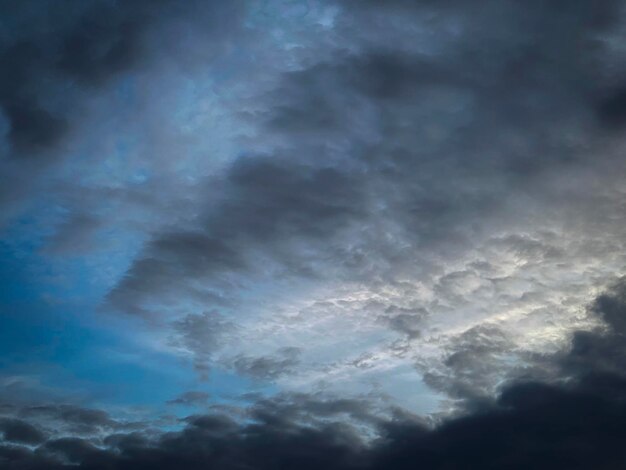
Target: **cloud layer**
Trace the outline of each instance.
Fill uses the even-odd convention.
[[[195,310],[188,319],[214,308],[238,325],[238,334],[257,349],[217,346],[209,358],[205,350],[218,339],[212,334],[205,337],[200,348],[188,347],[190,354],[226,365],[241,355],[266,360],[270,343],[281,348],[300,347],[301,336],[309,338],[293,382],[315,387],[319,376],[361,376],[364,369],[395,370],[415,363],[432,386],[448,391],[462,386],[466,393],[492,393],[508,364],[523,361],[524,355],[564,345],[571,330],[586,323],[583,306],[594,295],[593,287],[606,285],[623,266],[623,214],[619,128],[619,83],[614,45],[619,39],[619,3],[607,1],[594,4],[487,2],[480,12],[454,1],[441,6],[426,2],[343,2],[335,6],[331,41],[317,54],[304,55],[294,69],[278,73],[275,88],[261,94],[258,108],[250,114],[256,134],[245,140],[246,153],[206,182],[212,188],[187,228],[164,231],[153,238],[107,298],[112,308],[153,318],[176,318],[181,310]],[[451,385],[473,356],[476,363],[492,359],[493,377],[472,373],[484,383]],[[346,334],[354,338],[350,353],[339,346]],[[334,349],[332,363],[320,358],[328,348]]]
[[[338,0],[246,2],[70,1],[15,4],[1,1],[0,78],[0,256],[0,278],[10,292],[0,294],[0,328],[33,335],[3,361],[0,464],[13,468],[308,468],[504,468],[615,468],[622,459],[624,294],[626,222],[623,131],[626,124],[626,69],[623,64],[624,6],[618,0],[482,0],[479,7],[460,1]],[[112,405],[102,396],[128,383],[144,384],[134,399]],[[64,385],[58,370],[77,380]],[[158,384],[148,383],[148,372],[160,375]],[[100,377],[100,360],[111,376]],[[44,344],[38,354],[29,344]]]
[[[460,417],[446,419],[434,426],[397,411],[392,419],[375,416],[367,401],[341,400],[320,400],[314,396],[298,395],[259,401],[241,416],[216,413],[186,417],[182,431],[156,433],[143,423],[118,423],[99,411],[64,407],[5,409],[2,413],[14,416],[0,421],[3,438],[0,455],[5,468],[75,468],[98,469],[152,468],[219,469],[250,468],[318,468],[345,469],[412,468],[419,466],[431,469],[462,467],[469,468],[617,468],[625,457],[623,449],[626,381],[624,374],[626,284],[623,280],[595,300],[589,310],[602,322],[597,330],[576,332],[568,352],[543,359],[552,361],[559,371],[552,383],[525,381],[509,383],[493,403],[475,403]],[[53,431],[45,431],[30,423],[40,421],[42,416],[52,420]],[[364,425],[376,434],[366,441],[358,427]]]

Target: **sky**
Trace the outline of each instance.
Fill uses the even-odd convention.
[[[14,470],[243,469],[609,469],[626,468],[626,115],[626,3],[613,0],[0,0],[0,468]]]

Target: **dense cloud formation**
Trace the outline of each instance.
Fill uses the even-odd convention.
[[[3,30],[0,39],[0,67],[4,72],[0,80],[0,167],[2,171],[0,194],[0,207],[10,216],[31,198],[45,189],[46,176],[57,172],[73,153],[82,151],[77,132],[90,133],[83,129],[94,113],[93,100],[110,87],[119,87],[130,72],[147,67],[162,52],[173,46],[158,43],[172,39],[168,35],[177,35],[178,31],[162,31],[155,36],[155,28],[182,20],[190,13],[169,0],[121,2],[113,0],[95,0],[87,2],[65,1],[14,2],[7,0],[0,3],[3,19]],[[229,18],[237,15],[238,5],[236,1],[226,5],[196,7],[195,11],[218,36],[217,18],[222,28],[230,23]],[[54,192],[78,191],[66,183],[60,188],[54,188]],[[79,194],[64,194],[65,198],[76,198]],[[82,221],[86,214],[72,214]]]
[[[78,118],[76,114],[80,112],[78,88],[98,86],[121,71],[128,68],[141,59],[141,33],[150,21],[150,11],[145,2],[134,2],[123,9],[118,9],[109,2],[41,2],[37,3],[4,1],[0,7],[3,12],[3,36],[0,42],[0,67],[3,71],[0,81],[0,126],[2,137],[0,152],[2,171],[0,202],[6,211],[20,198],[26,184],[30,186],[43,167],[47,168],[58,155],[56,151],[69,131],[70,122]]]
[[[348,400],[323,401],[304,396],[260,401],[248,410],[244,422],[223,414],[188,416],[184,430],[155,436],[140,430],[97,435],[90,439],[74,437],[49,437],[28,422],[12,418],[1,421],[5,440],[0,449],[0,462],[8,469],[69,468],[101,469],[174,468],[187,469],[292,468],[366,469],[411,468],[443,469],[448,468],[530,468],[613,469],[622,467],[626,457],[623,441],[626,437],[626,383],[624,355],[626,344],[626,280],[594,301],[592,309],[604,322],[595,332],[580,332],[575,335],[569,353],[549,358],[561,368],[559,383],[523,382],[507,385],[494,403],[480,405],[461,417],[444,420],[433,428],[400,413],[392,421],[371,416],[368,403]],[[87,410],[64,410],[58,416],[61,423],[70,424],[78,420],[95,427],[114,423],[100,413]],[[375,430],[377,436],[366,443],[353,426],[337,420],[341,415]],[[179,401],[197,398],[191,395]],[[21,417],[30,413],[22,410]]]
[[[620,468],[626,466],[626,281],[619,279],[626,265],[625,144],[626,113],[625,6],[621,0],[271,0],[265,1],[75,0],[27,2],[0,1],[0,281],[9,287],[0,296],[0,354],[0,423],[0,469],[281,469]]]
[[[208,198],[188,224],[156,235],[108,295],[108,307],[171,324],[176,343],[179,310],[216,308],[240,328],[238,336],[260,345],[269,332],[291,330],[286,339],[311,330],[309,309],[323,311],[315,316],[339,323],[349,314],[353,319],[346,331],[361,330],[364,336],[378,326],[386,344],[373,354],[369,344],[331,364],[318,364],[316,348],[334,347],[321,340],[302,350],[300,368],[266,376],[310,384],[330,370],[343,376],[366,356],[373,367],[386,368],[390,357],[399,364],[417,364],[429,385],[453,395],[489,395],[512,359],[550,348],[544,339],[558,333],[562,346],[569,328],[556,326],[564,317],[573,329],[588,320],[569,311],[554,297],[566,296],[571,304],[583,305],[592,293],[580,290],[579,285],[606,284],[615,273],[606,263],[613,250],[621,253],[624,227],[619,194],[605,191],[620,184],[615,178],[624,168],[618,144],[620,73],[612,48],[619,39],[620,2],[487,2],[479,9],[460,3],[347,1],[336,4],[332,40],[317,60],[306,55],[295,69],[279,74],[276,88],[259,96],[257,108],[244,114],[260,132],[244,141],[250,150],[208,181]],[[228,367],[244,356],[248,364],[267,362],[277,349],[300,346],[275,334],[276,347],[253,351],[223,346],[233,342],[211,332],[200,345],[184,348],[198,362]],[[489,378],[479,370],[468,372],[470,334],[475,333],[496,348],[472,357],[494,373]],[[556,280],[569,264],[585,264],[579,279]],[[425,361],[423,346],[438,341],[449,351]],[[290,291],[302,291],[304,300],[293,305]],[[505,339],[500,334],[514,323],[519,331]],[[605,227],[605,248],[597,245],[599,227]],[[454,327],[442,326],[443,318],[453,319]],[[413,315],[404,311],[429,311],[430,315]],[[282,295],[266,294],[259,284]],[[504,319],[506,310],[521,312]],[[350,295],[359,290],[358,302]],[[314,372],[303,378],[306,367]]]
[[[101,87],[108,80],[140,63],[153,54],[146,38],[149,27],[165,18],[180,15],[182,11],[167,0],[122,2],[99,0],[87,2],[64,1],[59,3],[45,0],[36,5],[20,2],[3,1],[0,8],[7,13],[4,23],[5,29],[0,50],[0,66],[5,71],[0,82],[0,98],[11,158],[35,158],[43,153],[49,155],[62,138],[74,118],[71,103],[59,103],[59,94],[74,99],[81,96],[71,89],[79,87]]]

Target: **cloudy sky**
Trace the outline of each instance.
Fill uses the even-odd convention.
[[[0,0],[0,469],[197,469],[626,468],[626,241],[626,3],[615,0]]]

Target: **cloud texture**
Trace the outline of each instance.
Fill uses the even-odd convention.
[[[10,292],[0,295],[0,318],[16,351],[3,360],[0,464],[12,468],[347,468],[617,468],[623,460],[624,280],[626,230],[624,132],[626,117],[623,3],[617,0],[482,0],[478,2],[414,0],[216,1],[46,1],[0,3],[0,163],[1,278]],[[107,391],[138,383],[137,396],[105,405]],[[75,380],[64,384],[60,370]]]
[[[98,411],[66,408],[30,408],[7,411],[22,418],[2,418],[3,441],[0,454],[5,468],[75,468],[98,469],[152,468],[219,469],[250,468],[318,468],[322,466],[333,469],[423,468],[436,469],[462,467],[469,468],[617,468],[626,456],[623,449],[625,406],[624,347],[626,343],[623,318],[626,313],[625,284],[623,280],[595,300],[590,309],[603,322],[597,330],[576,332],[568,352],[543,359],[553,361],[560,371],[553,383],[525,381],[508,384],[493,403],[476,405],[460,417],[446,419],[434,426],[397,411],[393,419],[382,419],[372,415],[368,402],[349,400],[322,400],[304,395],[261,400],[247,410],[243,419],[221,413],[188,416],[182,431],[155,434],[142,423],[126,424],[132,431]],[[54,419],[56,424],[84,436],[88,429],[109,430],[91,437],[57,437],[63,428],[56,427],[50,435],[30,424],[30,420],[42,414]],[[366,442],[356,426],[345,423],[345,417],[376,432],[375,437]],[[35,450],[22,444],[38,445]]]

